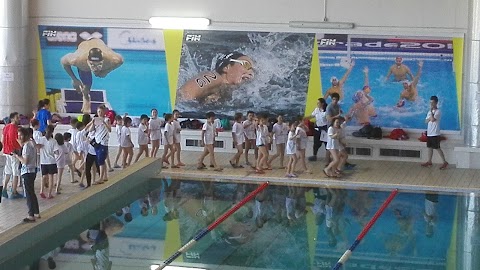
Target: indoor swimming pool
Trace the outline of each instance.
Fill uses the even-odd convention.
[[[327,186],[306,187],[295,182],[288,186],[272,184],[236,212],[179,257],[172,265],[199,269],[331,269],[388,196],[390,190],[344,189]],[[169,257],[211,223],[261,184],[208,181],[155,179],[162,182],[160,187],[128,203],[122,208],[101,220],[92,221],[92,227],[74,231],[68,241],[39,260],[40,269],[48,269],[48,264],[54,261],[57,269],[150,269],[150,265],[157,265]],[[343,269],[419,269],[426,270],[455,269],[456,213],[458,196],[454,194],[423,193],[407,193],[400,191],[355,251]]]

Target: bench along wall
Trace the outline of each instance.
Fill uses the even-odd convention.
[[[403,141],[398,141],[385,138],[381,140],[368,139],[364,138],[356,138],[351,136],[347,136],[347,140],[351,159],[380,160],[403,161],[422,162],[426,160],[427,156],[427,149],[425,143],[418,141],[420,133],[409,133],[411,140]],[[200,130],[181,130],[182,139],[181,144],[182,150],[189,151],[203,151],[203,147],[200,146]],[[447,136],[447,140],[442,142],[441,146],[448,161],[452,164],[456,164],[459,162],[467,162],[464,160],[458,160],[454,152],[454,148],[461,145],[461,141],[456,135],[452,134]],[[222,131],[216,138],[216,147],[215,151],[234,154],[236,150],[233,146],[233,141],[231,131]],[[109,146],[118,147],[118,141],[115,131],[110,134]],[[138,128],[131,128],[132,140],[137,150],[138,147],[137,140]],[[313,137],[309,137],[307,148],[307,156],[312,155]],[[58,125],[55,132],[62,133],[67,131],[70,127],[66,125]],[[324,147],[322,147],[317,156],[320,158],[325,156]],[[441,163],[437,155],[434,155],[434,163]],[[274,147],[269,153],[276,153]],[[385,131],[386,136],[388,131]],[[163,144],[160,148],[163,149]]]

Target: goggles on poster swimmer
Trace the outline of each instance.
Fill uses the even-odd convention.
[[[242,65],[245,69],[250,70],[253,68],[251,63],[250,62],[246,60],[231,59],[228,61],[238,63]]]
[[[103,67],[103,61],[89,61],[89,63],[88,63],[91,68],[95,68],[100,69]]]

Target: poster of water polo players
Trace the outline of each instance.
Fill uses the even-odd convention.
[[[461,39],[454,39],[450,38],[438,39],[371,37],[365,37],[342,35],[317,35],[321,78],[322,93],[327,99],[327,103],[331,102],[331,93],[339,93],[341,107],[346,117],[352,120],[350,125],[361,126],[369,123],[383,127],[394,128],[425,129],[425,116],[429,107],[430,97],[434,95],[438,97],[440,108],[442,112],[442,129],[456,131],[460,129],[459,120],[461,87],[462,57],[463,44]]]
[[[245,113],[249,110],[267,112],[273,115],[280,114],[287,116],[296,116],[304,113],[309,79],[314,39],[314,34],[292,33],[279,33],[207,31],[184,31],[175,107],[182,112],[183,117],[193,117],[204,118],[205,112],[214,111],[220,116],[232,116],[237,112]]]
[[[40,53],[38,57],[39,61],[39,98],[49,98],[52,103],[50,107],[50,111],[67,114],[94,113],[100,104],[105,104],[119,114],[126,114],[137,116],[149,112],[151,108],[157,108],[159,112],[167,112],[172,110],[170,101],[165,53],[164,39],[162,30],[148,29],[97,28],[87,27],[39,26]]]

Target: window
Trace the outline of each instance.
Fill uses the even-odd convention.
[[[371,156],[372,154],[372,150],[371,148],[359,147],[358,148],[352,147],[347,147],[346,150],[349,155],[367,156]]]
[[[417,150],[412,150],[396,149],[392,149],[380,148],[380,156],[386,156],[399,157],[416,158],[420,158],[421,156],[421,152]]]
[[[199,147],[201,147],[201,140],[186,139],[186,146]]]
[[[201,140],[186,139],[186,146],[197,147],[202,147],[201,144]],[[224,141],[215,141],[214,146],[216,148],[224,148]]]

